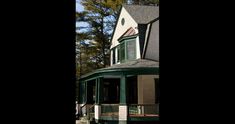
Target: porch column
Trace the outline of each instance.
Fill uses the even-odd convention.
[[[120,98],[119,113],[119,124],[126,124],[128,114],[128,110],[127,103],[125,102],[127,102],[126,98],[127,100],[126,92],[127,94],[126,89],[127,89],[126,80],[126,75],[122,75],[120,81]]]
[[[103,77],[100,77],[96,79],[96,92],[95,107],[95,120],[98,121],[100,117],[101,113],[101,105],[100,105],[103,101],[103,89],[102,91],[103,87]]]

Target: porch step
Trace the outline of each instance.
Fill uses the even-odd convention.
[[[76,124],[94,124],[94,119],[92,118],[89,120],[87,116],[83,117],[79,117],[81,118],[78,120],[76,120]]]
[[[76,124],[90,124],[90,121],[89,120],[83,121],[85,120],[78,120],[77,119]]]

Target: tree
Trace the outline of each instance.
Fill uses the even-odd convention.
[[[110,43],[109,38],[110,40],[111,36],[115,23],[120,6],[123,2],[123,0],[97,0],[99,1],[91,0],[82,0],[81,3],[84,7],[84,11],[82,12],[77,12],[76,15],[76,21],[82,23],[75,29],[79,30],[77,32],[77,38],[76,42],[77,46],[77,64],[78,76],[99,68],[106,67],[109,65],[109,54]]]
[[[130,3],[133,4],[137,4],[150,5],[154,5],[159,4],[159,0],[130,0],[129,4]]]
[[[109,50],[110,46],[110,40],[117,17],[118,11],[120,10],[120,6],[122,3],[135,4],[142,4],[146,5],[155,4],[159,4],[159,0],[81,0],[81,4],[85,7],[83,12],[77,12],[76,15],[76,20],[77,22],[82,23],[76,28],[77,30],[77,64],[78,76],[80,76],[89,72],[96,69],[105,67],[109,66],[109,62],[110,52]]]

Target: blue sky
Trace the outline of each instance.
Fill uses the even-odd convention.
[[[84,10],[84,8],[80,3],[81,0],[76,0],[76,11],[80,12]]]
[[[76,0],[76,11],[79,12],[83,11],[84,9],[84,8],[80,3],[81,0]],[[79,22],[76,22],[76,27],[79,26],[83,25],[83,26],[88,24],[81,22],[77,23]]]

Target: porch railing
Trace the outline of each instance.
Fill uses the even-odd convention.
[[[128,106],[128,110],[129,116],[158,116],[159,114],[159,104],[131,104]]]
[[[102,104],[101,107],[101,116],[118,117],[119,113],[119,104]]]
[[[88,120],[89,118],[89,120],[94,118],[94,105],[92,104],[83,104],[85,105],[81,106],[81,117],[87,117]]]

